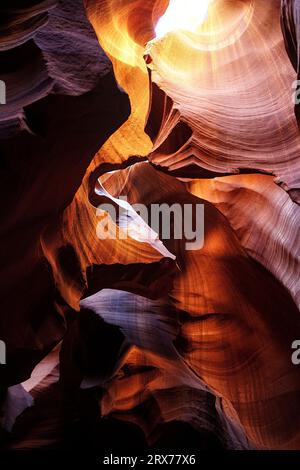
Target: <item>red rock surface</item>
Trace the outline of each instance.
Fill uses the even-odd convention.
[[[154,41],[155,25],[169,4],[163,0],[121,0],[50,1],[4,2],[0,23],[0,78],[7,83],[7,105],[0,105],[1,211],[1,273],[0,338],[7,343],[7,365],[0,368],[4,408],[1,426],[12,433],[3,445],[11,449],[66,448],[75,444],[90,449],[115,446],[117,442],[142,449],[156,445],[195,446],[200,449],[300,449],[300,414],[299,410],[300,370],[291,363],[291,344],[300,337],[299,295],[299,163],[300,137],[292,97],[292,85],[298,71],[299,1],[217,0],[211,4],[208,17],[197,33],[172,32]],[[125,195],[129,204],[143,203],[148,207],[156,203],[205,205],[205,246],[193,251],[186,250],[186,239],[149,242],[147,227],[140,237],[101,240],[97,235],[97,205]],[[140,223],[133,215],[132,227]]]

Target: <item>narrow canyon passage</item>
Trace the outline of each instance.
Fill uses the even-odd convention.
[[[298,125],[297,82],[300,1],[294,0],[203,0],[182,2],[178,0],[45,0],[7,6],[1,19],[0,80],[7,84],[7,103],[0,106],[0,137],[2,213],[1,298],[0,337],[6,347],[6,363],[0,366],[2,411],[1,434],[4,449],[68,448],[75,445],[94,450],[118,446],[152,449],[156,446],[205,449],[298,450],[300,446],[300,369],[292,359],[294,342],[300,339],[299,229],[300,225],[300,134]]]

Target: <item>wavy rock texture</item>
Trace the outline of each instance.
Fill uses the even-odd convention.
[[[81,307],[93,311],[108,323],[119,327],[131,349],[125,358],[120,357],[121,362],[126,361],[126,368],[121,369],[116,379],[109,383],[108,392],[102,403],[102,411],[103,415],[111,413],[121,417],[123,411],[132,410],[125,419],[131,419],[142,427],[150,443],[157,438],[157,428],[165,423],[176,421],[191,423],[198,430],[217,437],[224,447],[235,448],[247,448],[248,444],[246,438],[238,427],[224,418],[221,405],[209,391],[207,387],[189,366],[183,360],[173,343],[178,340],[179,326],[175,311],[163,299],[157,300],[149,300],[144,297],[114,289],[105,289],[81,301]],[[154,401],[152,408],[156,403],[161,410],[154,421],[152,416],[153,410],[150,409],[144,418],[134,411],[139,405],[145,406],[148,401]],[[121,366],[117,364],[117,371]]]
[[[94,432],[95,449],[100,442],[110,446],[117,436],[144,446],[192,443],[203,448],[225,448],[296,449],[300,447],[299,371],[291,362],[291,345],[300,333],[299,298],[299,167],[300,138],[291,98],[294,73],[285,50],[280,24],[280,0],[217,0],[212,3],[208,18],[196,34],[172,33],[154,42],[154,26],[169,4],[163,0],[85,0],[84,6],[101,44],[112,63],[117,81],[130,96],[131,114],[127,97],[117,85],[109,63],[84,15],[81,2],[34,2],[26,8],[7,7],[9,21],[4,21],[4,72],[8,78],[8,105],[0,110],[1,135],[15,137],[2,141],[4,182],[1,190],[6,203],[2,231],[8,256],[4,257],[1,284],[4,293],[1,311],[13,313],[2,316],[1,337],[8,342],[10,368],[5,378],[6,384],[16,386],[7,396],[8,427],[12,426],[11,397],[18,383],[28,378],[35,364],[65,335],[61,348],[59,382],[57,353],[46,360],[48,372],[23,388],[35,398],[35,405],[24,411],[15,424],[14,449],[63,444],[66,422],[81,417],[82,435]],[[162,240],[176,260],[164,257],[145,237],[101,240],[97,235],[97,206],[125,194],[130,204],[143,203],[191,204],[194,212],[198,203],[205,205],[205,241],[204,248],[188,252],[185,240]],[[288,50],[296,42],[287,40],[287,31],[295,12],[283,1],[282,24]],[[82,404],[83,395],[98,391],[100,408],[86,409]],[[12,58],[24,53],[27,60],[18,62],[20,71],[28,67],[28,81],[20,81],[19,72],[11,67]],[[24,393],[16,396],[16,410],[24,408]],[[42,411],[46,408],[52,410],[51,419]],[[18,246],[11,258],[10,246]],[[116,231],[122,234],[122,222]]]
[[[299,291],[299,260],[300,256],[298,242],[300,232],[299,221],[300,214],[299,206],[292,201],[285,191],[274,184],[271,176],[257,175],[243,175],[239,176],[232,176],[194,182],[189,185],[191,191],[196,195],[212,202],[227,218],[240,240],[242,245],[250,255],[269,270],[288,290],[299,308],[300,304]]]
[[[299,80],[299,51],[300,11],[300,4],[298,0],[282,0],[281,7],[281,21],[282,29],[284,37],[286,49],[291,62],[297,74],[297,80]],[[295,103],[295,111],[298,123],[299,127],[300,114],[299,109],[299,103]],[[294,87],[297,98],[299,96],[299,83]]]
[[[146,130],[155,145],[150,155],[151,162],[181,178],[211,177],[220,174],[255,171],[273,174],[281,189],[273,183],[273,178],[254,174],[190,183],[187,187],[194,193],[211,201],[226,215],[238,238],[249,254],[267,268],[289,291],[298,304],[298,285],[299,254],[296,241],[299,228],[298,209],[289,196],[297,201],[299,177],[297,173],[299,138],[291,97],[294,75],[285,52],[280,27],[280,2],[229,2],[219,2],[198,35],[170,34],[162,40],[151,42],[146,51],[146,60],[151,70],[151,80],[160,86],[152,85],[150,92],[152,103],[148,115],[146,107],[135,103],[134,98],[146,79],[145,75],[129,73],[136,67],[143,68],[138,59],[144,40],[128,26],[132,17],[132,9],[124,7],[121,19],[116,23],[106,1],[101,3],[106,14],[106,22],[97,14],[100,3],[87,2],[90,17],[106,49],[115,63],[118,80],[124,83],[133,99],[134,122],[142,125],[148,117]],[[286,297],[285,289],[275,282],[265,270],[249,261],[249,268],[244,266],[243,256],[236,255],[216,236],[212,241],[214,256],[220,256],[223,261],[199,262],[203,276],[200,281],[195,255],[187,253],[193,274],[177,276],[178,282],[171,292],[183,310],[198,316],[202,308],[207,312],[234,312],[236,326],[231,325],[227,331],[236,337],[249,337],[249,331],[255,331],[253,343],[247,341],[246,351],[220,354],[218,366],[206,366],[202,351],[201,361],[194,361],[208,371],[204,381],[233,404],[254,446],[266,448],[297,448],[298,424],[289,433],[283,432],[284,420],[292,422],[291,401],[283,412],[284,395],[298,392],[298,373],[288,362],[290,339],[298,328],[297,309],[291,300],[286,299],[287,304],[278,310],[270,299],[275,295]],[[101,157],[119,161],[129,149],[121,144],[121,133],[116,133],[101,151]],[[139,176],[135,181],[143,181],[143,194],[135,198],[133,188],[125,189],[121,183],[114,183],[112,189],[121,188],[120,194],[129,194],[134,202],[149,201],[146,181]],[[220,378],[222,369],[226,377],[232,367],[236,372],[233,388],[239,390],[236,395]],[[278,385],[282,373],[291,387],[289,393]],[[292,324],[279,340],[281,327],[287,317]],[[237,357],[246,358],[249,353],[244,372]],[[142,148],[132,131],[132,144]],[[278,330],[274,343],[268,332]],[[237,301],[237,291],[243,292],[243,301]],[[210,27],[216,32],[210,37],[205,34]],[[148,15],[145,21],[145,30],[150,32]],[[235,237],[238,253],[244,252]],[[276,365],[269,376],[269,362]],[[220,28],[220,18],[226,19],[224,28]],[[195,333],[199,329],[193,325],[188,331]],[[200,343],[206,336],[202,330]],[[259,326],[263,317],[266,326]],[[109,23],[110,36],[105,33]],[[235,269],[244,275],[234,275]],[[223,335],[217,332],[215,336],[219,339]],[[189,287],[183,287],[183,278]],[[247,287],[243,290],[241,278]],[[250,302],[247,308],[245,295]],[[233,183],[240,190],[232,189]],[[185,343],[191,344],[190,336]],[[276,327],[274,317],[279,319]],[[222,16],[217,9],[222,8]],[[217,289],[219,294],[214,298]]]
[[[188,166],[193,177],[205,176],[205,171],[209,171],[211,175],[236,173],[240,170],[257,170],[275,175],[275,182],[291,193],[297,202],[299,184],[298,161],[300,139],[293,110],[292,99],[293,72],[285,53],[280,26],[280,2],[249,1],[237,2],[234,10],[232,1],[212,3],[212,12],[207,22],[210,28],[215,29],[220,25],[221,18],[225,18],[222,30],[226,39],[216,33],[208,41],[204,26],[203,35],[182,37],[171,35],[149,44],[148,49],[151,59],[152,79],[172,98],[173,104],[164,117],[164,122],[168,122],[169,126],[163,125],[151,156],[151,162],[186,175]],[[187,123],[193,134],[174,149],[174,133],[181,122]],[[169,72],[171,63],[175,73]],[[226,11],[230,18],[226,22]],[[219,9],[223,2],[224,10]]]
[[[1,337],[7,344],[7,367],[1,369],[1,383],[13,384],[28,378],[33,366],[51,346],[61,338],[66,328],[66,319],[60,313],[60,306],[55,306],[58,296],[50,267],[46,261],[41,248],[41,236],[50,222],[58,222],[65,208],[70,204],[95,153],[104,142],[126,119],[130,111],[128,98],[116,83],[110,62],[99,45],[93,30],[84,14],[82,2],[62,2],[55,8],[53,2],[28,2],[28,7],[7,7],[7,18],[18,23],[19,29],[11,36],[9,24],[3,42],[7,50],[1,53],[1,69],[5,71],[7,82],[7,105],[1,105],[0,114],[1,135],[7,137],[1,140],[1,238],[4,249],[1,255]],[[16,119],[22,119],[27,124],[18,129]],[[55,37],[57,47],[62,43],[58,53],[53,53]],[[43,23],[35,19],[40,11]],[[20,132],[12,137],[12,130]],[[68,18],[72,9],[72,21]]]
[[[266,271],[246,255],[228,223],[212,205],[189,194],[182,183],[177,182],[171,177],[157,173],[146,163],[140,163],[125,171],[112,174],[105,182],[106,190],[128,194],[130,203],[141,202],[147,205],[154,203],[205,203],[205,244],[202,250],[186,251],[184,241],[176,240],[165,242],[169,250],[176,254],[180,270],[175,273],[173,285],[169,291],[170,305],[176,306],[180,313],[180,328],[176,340],[176,346],[187,365],[225,402],[224,409],[234,407],[252,445],[256,447],[275,448],[297,446],[299,425],[294,408],[291,415],[292,402],[296,404],[299,384],[299,374],[290,361],[289,346],[299,326],[299,312],[283,287]],[[121,407],[126,405],[121,375],[108,383],[108,397],[116,388]],[[136,406],[142,395],[136,393],[137,386],[132,378],[128,385],[128,400],[131,395],[131,406]],[[97,297],[94,306],[92,297],[82,301],[83,305],[102,315],[102,310],[97,309]],[[144,361],[139,351],[128,358],[129,363]],[[132,181],[141,181],[141,189],[134,187]],[[112,401],[109,409],[115,410],[117,398]],[[287,432],[279,432],[288,421]],[[137,337],[147,334],[143,330]],[[125,304],[120,310],[125,313]]]
[[[38,29],[44,26],[48,20],[48,11],[57,6],[58,2],[57,0],[45,0],[43,1],[29,1],[25,2],[17,1],[12,2],[6,1],[2,2],[1,15],[1,51],[12,49],[28,41],[34,37]]]

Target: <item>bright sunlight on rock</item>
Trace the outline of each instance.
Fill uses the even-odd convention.
[[[113,449],[133,464],[141,454],[183,455],[179,463],[201,463],[198,451],[233,450],[300,450],[300,248],[300,75],[300,0],[25,0],[0,0],[0,171],[1,175],[0,336],[0,448],[6,450],[77,450],[85,455],[104,455],[106,463],[115,464]]]

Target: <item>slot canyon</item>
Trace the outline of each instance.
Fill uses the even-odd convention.
[[[300,450],[300,368],[292,359],[294,342],[300,339],[300,108],[297,99],[299,66],[300,0],[2,0],[0,8],[0,93],[1,253],[0,339],[3,359],[0,363],[0,448],[6,450],[65,449],[79,446],[87,450],[126,448],[150,449],[175,447],[179,450]],[[168,221],[168,237],[162,234],[164,227],[157,228],[137,212],[139,205],[148,213],[152,207],[175,208]],[[203,241],[193,244],[185,229],[189,219],[194,230],[203,212]],[[114,230],[114,236],[100,236],[100,224]],[[104,207],[113,207],[119,214],[113,221]]]

